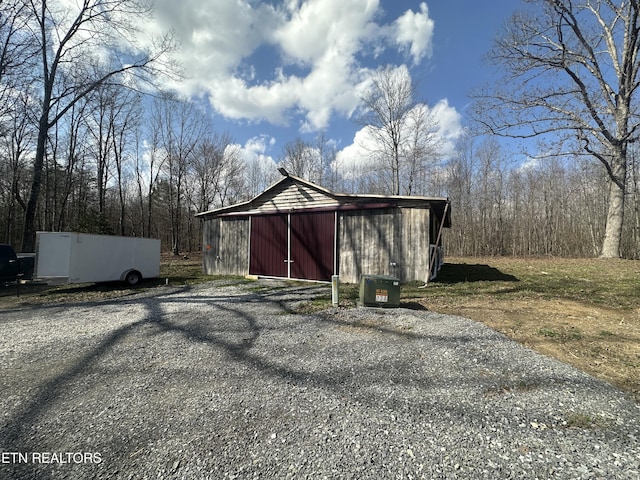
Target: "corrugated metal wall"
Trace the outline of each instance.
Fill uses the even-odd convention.
[[[334,267],[334,248],[335,212],[292,214],[290,218],[291,232],[290,242],[291,248],[291,278],[324,281],[330,281]]]
[[[248,250],[249,232],[249,217],[224,217],[222,218],[210,218],[203,222],[203,268],[205,273],[211,275],[247,275],[249,268]]]
[[[402,220],[402,231],[400,237],[402,246],[404,244],[403,258],[402,281],[426,281],[429,268],[430,221],[430,210],[426,208],[401,208]]]
[[[281,277],[288,277],[288,220],[287,215],[263,215],[261,216],[253,216],[251,220],[250,261],[249,273],[253,275],[259,275]]]
[[[375,210],[338,211],[338,270],[342,283],[358,283],[362,274],[395,275],[403,281],[425,281],[428,276],[430,216],[428,208],[390,208]],[[283,277],[288,277],[287,224],[287,215],[260,215],[252,217],[251,236],[251,269],[249,261],[249,217],[232,217],[210,218],[204,222],[204,268],[206,274],[230,274],[245,275],[250,272],[254,274]],[[329,280],[333,269],[333,244],[334,212],[310,213],[292,214],[293,230],[291,277],[315,280]]]
[[[259,211],[264,211],[281,210],[286,211],[291,209],[327,207],[337,207],[340,203],[335,199],[326,194],[300,184],[292,183],[294,184],[284,185],[266,193],[259,204],[255,205],[254,208]]]
[[[428,271],[429,257],[429,210],[425,208],[412,208],[404,209],[396,208],[380,210],[363,210],[351,212],[340,212],[339,229],[339,272],[341,281],[347,283],[358,283],[362,274],[394,275],[402,281],[425,281]]]
[[[399,230],[400,215],[398,209],[386,209],[384,210],[372,210],[340,212],[339,227],[339,273],[341,281],[347,283],[357,283],[363,273],[368,274],[390,274],[390,265],[395,256],[394,232]]]

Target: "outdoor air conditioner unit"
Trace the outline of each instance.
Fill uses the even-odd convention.
[[[399,307],[400,301],[400,282],[398,278],[390,276],[374,275],[362,275],[360,282],[359,299],[359,305],[364,306],[391,307]]]

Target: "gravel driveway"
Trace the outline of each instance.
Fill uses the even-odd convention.
[[[330,287],[255,282],[239,285],[210,284],[189,288],[160,288],[151,292],[103,302],[2,311],[0,351],[1,379],[0,478],[79,478],[267,478],[396,479],[405,478],[485,478],[640,479],[640,406],[612,387],[566,365],[537,354],[471,320],[424,311],[363,309],[330,310],[312,315],[291,314],[291,306]]]

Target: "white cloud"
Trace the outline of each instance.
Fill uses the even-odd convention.
[[[415,12],[408,10],[394,22],[395,32],[395,39],[402,49],[408,49],[413,59],[414,64],[418,64],[425,56],[430,57],[432,52],[432,41],[434,29],[434,21],[430,19],[427,4],[423,2],[420,5],[420,12]]]
[[[383,47],[407,50],[416,64],[430,52],[433,23],[429,18],[426,4],[420,5],[420,12],[407,11],[394,22],[383,26],[375,21],[381,13],[380,0],[288,0],[277,6],[249,0],[156,0],[157,20],[149,29],[156,32],[163,27],[172,27],[181,44],[177,54],[188,78],[172,87],[187,95],[206,94],[216,111],[227,118],[254,121],[266,120],[276,124],[289,124],[293,116],[301,118],[299,128],[304,132],[327,128],[333,114],[349,116],[358,105],[360,91],[370,71],[361,63],[367,55],[377,55]]]
[[[280,46],[285,54],[294,61],[310,65],[314,65],[337,49],[345,57],[352,57],[360,48],[362,43],[375,34],[378,27],[372,20],[379,6],[378,0],[309,0],[296,8],[290,9],[290,16],[274,34],[274,39]]]
[[[527,157],[517,169],[518,171],[523,172],[527,172],[534,171],[538,170],[541,166],[540,159],[532,157]]]
[[[375,150],[375,141],[372,137],[369,128],[364,128],[357,131],[352,144],[337,152],[336,159],[332,167],[339,172],[344,177],[350,180],[362,170],[374,166],[374,160],[371,152]]]
[[[274,138],[266,135],[261,135],[250,139],[243,145],[233,145],[229,147],[237,151],[245,165],[244,176],[244,183],[246,191],[242,193],[245,198],[253,197],[265,190],[277,180],[281,177],[277,171],[277,166],[272,156],[268,153],[276,142]]]
[[[442,99],[430,109],[432,117],[437,121],[437,133],[442,143],[441,148],[441,153],[445,156],[449,156],[454,152],[456,140],[463,134],[462,117],[458,111],[454,107],[450,106],[447,99]]]
[[[257,162],[263,166],[272,166],[275,171],[276,164],[272,156],[267,153],[276,143],[275,138],[265,135],[255,137],[251,138],[243,145],[234,144],[229,148],[238,149],[240,156],[246,164]]]

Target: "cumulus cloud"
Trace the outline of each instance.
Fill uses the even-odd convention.
[[[245,189],[243,193],[243,197],[254,197],[266,189],[276,181],[279,177],[275,160],[269,152],[277,142],[273,137],[266,135],[261,135],[248,139],[244,145],[236,144],[229,146],[228,148],[238,154],[244,165],[244,180],[243,184]]]
[[[268,154],[268,151],[275,145],[276,141],[274,138],[267,135],[262,135],[248,139],[244,145],[233,144],[231,148],[236,149],[244,162],[248,164],[254,162],[271,167],[275,170],[275,162],[272,156]]]
[[[450,106],[447,99],[443,99],[438,102],[430,109],[430,113],[437,123],[437,134],[441,143],[441,152],[444,157],[449,156],[454,153],[456,140],[463,134],[462,119],[461,115],[454,107]]]
[[[374,160],[371,152],[376,150],[376,141],[372,136],[369,128],[363,128],[356,132],[352,143],[341,150],[337,152],[336,158],[332,167],[344,177],[350,179],[359,172],[365,169],[374,167]]]
[[[416,64],[430,54],[433,26],[426,4],[421,4],[419,13],[408,10],[400,17],[385,25],[378,22],[382,12],[379,0],[287,0],[277,5],[248,0],[155,0],[156,23],[148,27],[154,32],[170,26],[181,43],[176,54],[183,66],[187,79],[171,86],[185,95],[203,94],[208,97],[214,109],[227,118],[254,121],[264,120],[276,124],[289,124],[293,118],[301,118],[299,127],[302,132],[325,129],[335,113],[348,117],[357,107],[363,86],[370,72],[362,59],[368,56],[372,58],[386,48],[406,51]]]
[[[423,2],[420,5],[420,12],[415,12],[408,10],[394,22],[395,32],[395,39],[403,50],[408,50],[413,59],[414,64],[418,64],[425,56],[430,57],[432,53],[432,41],[434,29],[434,21],[430,19],[427,4]]]

